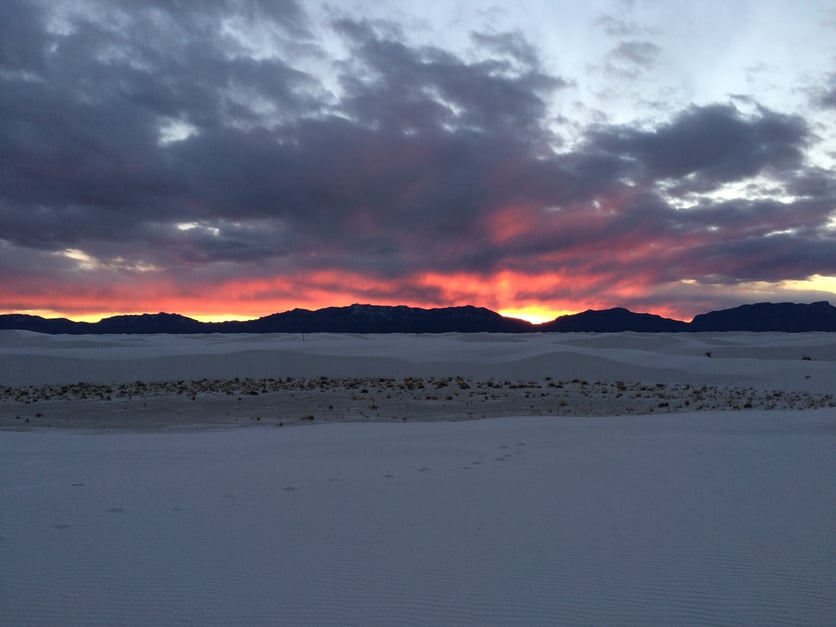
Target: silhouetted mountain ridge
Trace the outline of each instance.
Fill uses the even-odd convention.
[[[750,331],[759,332],[768,331],[791,332],[836,331],[836,307],[831,306],[826,300],[807,305],[791,303],[773,303],[767,302],[744,305],[730,309],[715,311],[695,316],[689,326],[689,331]]]
[[[635,313],[624,308],[613,308],[605,310],[588,310],[581,313],[559,317],[553,321],[539,325],[539,330],[546,332],[619,332],[623,331],[646,332],[667,332],[688,331],[688,323],[659,316],[654,314],[640,313]]]
[[[452,332],[522,332],[535,330],[532,324],[526,321],[505,317],[488,309],[470,306],[427,309],[403,306],[379,306],[363,304],[356,304],[346,307],[330,307],[313,311],[305,309],[295,309],[287,312],[274,314],[250,321],[235,323],[228,328],[244,332],[281,332],[304,333],[322,332],[345,333],[429,333]],[[225,326],[231,323],[218,323]]]
[[[363,304],[314,310],[299,309],[273,314],[254,320],[205,323],[178,314],[166,313],[112,316],[95,323],[77,322],[63,318],[50,319],[24,314],[0,314],[0,330],[17,329],[53,334],[91,334],[122,333],[137,334],[170,333],[186,334],[195,333],[399,333],[490,332],[511,333],[534,332],[625,332],[766,331],[793,332],[816,331],[836,331],[836,308],[825,301],[809,304],[785,303],[757,303],[698,315],[689,323],[646,313],[636,313],[621,307],[602,310],[590,310],[538,324],[504,316],[483,307],[467,306],[428,309],[404,306],[383,306]]]

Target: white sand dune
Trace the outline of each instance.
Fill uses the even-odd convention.
[[[4,624],[602,624],[832,624],[836,619],[836,481],[836,423],[831,410],[716,412],[622,418],[523,417],[456,423],[322,425],[297,429],[257,428],[206,432],[85,435],[68,431],[0,434],[0,598]]]
[[[241,335],[154,335],[52,336],[20,331],[0,331],[0,385],[88,382],[127,382],[137,380],[249,377],[448,376],[500,377],[512,379],[541,378],[547,375],[561,379],[577,378],[756,386],[763,388],[832,393],[836,374],[836,334],[820,333],[790,334],[771,333],[667,334],[521,334],[360,335],[316,334],[303,336],[288,334]]]
[[[628,334],[377,336],[121,336],[73,337],[2,331],[0,351],[0,624],[16,625],[71,624],[836,624],[836,334]],[[316,421],[301,420],[302,412],[316,413]]]

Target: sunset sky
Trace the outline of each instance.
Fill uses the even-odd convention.
[[[0,4],[0,310],[90,320],[117,313],[173,311],[201,319],[248,318],[291,309],[366,303],[431,307],[471,304],[539,321],[569,312],[621,306],[689,320],[695,313],[759,301],[836,300],[836,0],[609,1],[233,2],[3,0]]]

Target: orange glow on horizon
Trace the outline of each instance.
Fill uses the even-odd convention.
[[[84,313],[70,313],[49,309],[28,309],[15,311],[14,314],[19,314],[37,316],[45,318],[66,318],[78,322],[87,322],[94,323],[110,317],[125,315],[138,315],[158,312],[156,311],[127,311]],[[216,314],[191,314],[178,311],[170,311],[166,313],[177,313],[201,322],[242,321],[256,319],[260,315],[246,315],[222,313]]]
[[[539,306],[531,306],[527,307],[502,309],[497,312],[501,315],[507,317],[521,319],[536,324],[550,322],[559,317],[577,313],[577,310],[555,310],[550,308]]]
[[[242,321],[253,320],[263,316],[259,315],[252,315],[234,314],[223,313],[219,314],[195,314],[186,316],[201,322],[215,322],[238,321]],[[270,314],[261,314],[265,316]]]
[[[343,271],[319,271],[301,276],[233,280],[204,289],[194,285],[184,292],[165,282],[144,282],[140,290],[130,291],[123,286],[114,286],[110,293],[100,291],[87,295],[81,292],[56,295],[52,290],[41,290],[29,299],[33,306],[16,312],[50,318],[61,317],[78,321],[95,322],[111,316],[161,312],[176,313],[204,322],[253,319],[298,308],[317,309],[363,303],[431,308],[471,305],[485,307],[499,313],[537,323],[551,320],[566,313],[582,310],[572,301],[538,299],[535,293],[568,288],[563,278],[553,273],[532,276],[512,271],[503,271],[490,276],[467,273],[446,274],[426,273],[395,281],[381,280]],[[113,308],[112,304],[119,301],[129,306]],[[216,294],[215,298],[207,298],[205,292]]]
[[[9,313],[37,316],[44,318],[67,318],[77,322],[99,322],[102,318],[117,314],[102,314],[98,313],[90,314],[80,314],[68,313],[51,309],[20,309]]]
[[[313,310],[362,303],[387,306],[402,305],[426,308],[437,308],[470,305],[484,307],[504,315],[539,323],[590,309],[598,310],[621,306],[638,313],[649,313],[680,320],[690,320],[695,313],[712,310],[711,297],[706,297],[690,310],[676,306],[676,301],[690,295],[721,293],[721,289],[690,280],[654,285],[651,278],[633,274],[628,280],[592,267],[573,267],[570,273],[547,270],[533,275],[511,268],[490,274],[425,272],[395,279],[378,278],[341,270],[324,270],[273,277],[234,279],[212,282],[179,284],[145,275],[132,282],[122,282],[105,285],[73,285],[60,282],[11,284],[0,289],[0,311],[92,322],[113,316],[163,312],[176,313],[204,322],[253,319],[298,308]],[[780,291],[783,299],[826,300],[836,287],[836,277],[814,276],[805,281],[739,284],[737,289],[752,302],[774,299],[774,291]],[[543,267],[563,268],[561,260],[550,260]],[[660,302],[667,295],[672,299],[668,304]]]
[[[549,322],[560,316],[575,314],[579,310],[557,310],[544,306],[527,306],[523,307],[500,309],[495,311],[505,317],[520,319],[536,324]],[[18,310],[13,313],[37,316],[44,318],[65,318],[78,322],[86,322],[95,323],[110,317],[126,315],[138,315],[156,313],[151,311],[113,312],[100,312],[89,314],[78,314],[68,313],[52,310]],[[252,315],[222,313],[216,314],[210,313],[206,314],[202,313],[194,314],[178,311],[169,311],[165,313],[176,313],[201,322],[212,322],[243,321],[252,320],[275,313],[283,313],[296,307],[286,307],[275,311],[266,311],[262,314]],[[435,308],[443,305],[409,305],[414,307]],[[310,306],[305,308],[314,310],[322,308],[318,306]],[[325,305],[322,307],[333,306],[348,306],[346,305]]]

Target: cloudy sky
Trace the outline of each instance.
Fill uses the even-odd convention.
[[[174,311],[201,318],[250,317],[301,307],[370,303],[433,306],[472,304],[531,318],[617,305],[687,319],[700,312],[750,302],[836,300],[836,0],[435,1],[349,2],[130,0],[3,0],[0,4],[0,310],[93,319],[115,313]]]

